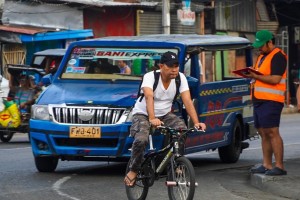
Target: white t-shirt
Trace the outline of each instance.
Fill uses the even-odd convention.
[[[159,79],[157,87],[154,92],[154,108],[155,116],[158,117],[166,115],[167,113],[171,111],[171,109],[174,97],[176,93],[176,84],[175,79],[172,79],[170,84],[168,88],[166,90],[164,87],[161,80],[160,76]],[[148,115],[146,108],[146,104],[145,97],[140,101],[141,96],[140,98],[138,98],[133,109],[133,114],[139,113],[140,114]],[[141,90],[144,87],[148,87],[153,89],[153,85],[155,80],[153,71],[151,71],[144,75],[143,81],[141,86]],[[179,93],[189,90],[188,83],[186,78],[183,74],[179,72],[180,76],[181,83],[179,89]]]

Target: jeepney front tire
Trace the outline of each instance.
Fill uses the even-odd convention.
[[[35,157],[35,163],[36,167],[39,172],[54,172],[58,164],[58,158],[54,157]]]
[[[8,132],[3,133],[5,132],[0,132],[0,140],[5,143],[8,143],[12,138],[15,132],[7,131]]]
[[[231,143],[228,145],[223,147],[219,147],[218,150],[219,156],[222,162],[225,163],[236,163],[239,159],[240,155],[242,151],[242,130],[241,125],[238,119],[236,119],[233,126],[232,135],[233,133]]]

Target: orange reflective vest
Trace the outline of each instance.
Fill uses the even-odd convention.
[[[270,100],[278,102],[284,103],[285,98],[286,84],[286,69],[285,72],[282,77],[281,81],[277,84],[270,84],[262,82],[258,80],[255,80],[254,85],[254,95],[256,99]],[[255,66],[255,69],[264,74],[265,75],[271,75],[271,62],[273,58],[276,53],[281,52],[286,58],[287,60],[287,55],[281,50],[279,48],[275,48],[274,50],[267,55],[266,56],[262,62],[260,66],[259,65],[263,56],[264,55],[259,56]]]

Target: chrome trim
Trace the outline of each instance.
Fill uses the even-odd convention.
[[[52,117],[54,122],[64,124],[115,124],[120,123],[120,119],[123,120],[122,115],[127,113],[125,112],[128,108],[110,107],[104,107],[98,106],[100,107],[94,106],[93,107],[87,106],[71,106],[64,104],[57,104],[53,105],[49,105],[49,110],[50,114]],[[80,113],[84,113],[83,112],[89,113],[92,115],[88,117],[80,117]],[[91,118],[88,120],[86,119]]]

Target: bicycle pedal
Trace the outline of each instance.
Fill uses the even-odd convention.
[[[165,182],[166,186],[178,186],[178,183],[174,181],[167,181]]]
[[[165,182],[166,186],[176,186],[183,185],[190,186],[190,182],[186,182],[182,183],[174,181],[167,181]],[[195,186],[197,187],[198,186],[198,182],[195,182]]]

